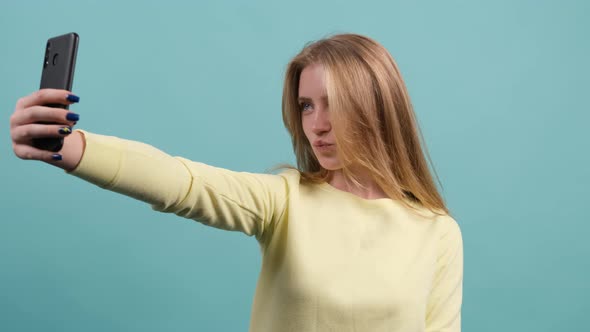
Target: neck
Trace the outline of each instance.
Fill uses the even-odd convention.
[[[365,199],[373,199],[386,198],[388,197],[385,193],[375,181],[367,174],[362,174],[359,176],[357,176],[360,183],[362,187],[356,185],[347,180],[342,171],[343,170],[336,170],[331,172],[330,179],[329,177],[328,183],[334,187],[340,190],[351,193]]]

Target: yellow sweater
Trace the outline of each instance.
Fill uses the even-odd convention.
[[[449,216],[436,216],[424,210],[419,215],[390,198],[367,200],[325,184],[317,185],[300,183],[299,173],[293,170],[277,175],[235,172],[168,155],[153,147],[142,143],[83,132],[86,140],[86,147],[82,160],[72,174],[106,189],[121,193],[149,203],[154,210],[173,213],[217,228],[242,232],[257,239],[262,251],[262,266],[252,307],[250,331],[256,332],[295,331],[299,332],[354,331],[460,331],[462,294],[463,258],[462,236],[457,223]]]

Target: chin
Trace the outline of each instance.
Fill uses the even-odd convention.
[[[323,168],[329,171],[335,171],[343,168],[339,160],[335,160],[326,158],[321,158],[320,157],[319,162],[322,167]]]

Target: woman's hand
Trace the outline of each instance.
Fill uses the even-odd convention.
[[[84,148],[84,140],[81,134],[72,130],[73,127],[79,119],[79,115],[64,109],[48,107],[41,105],[54,104],[69,105],[78,101],[78,97],[65,90],[47,89],[41,89],[28,96],[19,99],[16,104],[15,110],[10,119],[10,131],[14,153],[21,159],[32,160],[40,160],[62,168],[69,171],[74,169],[81,159]],[[63,148],[57,153],[38,149],[33,146],[33,138],[53,138],[64,137]],[[53,124],[39,124],[44,122]]]

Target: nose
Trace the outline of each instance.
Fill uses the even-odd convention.
[[[327,108],[319,108],[314,112],[313,116],[312,131],[317,135],[321,135],[326,133],[331,130],[331,124]]]

